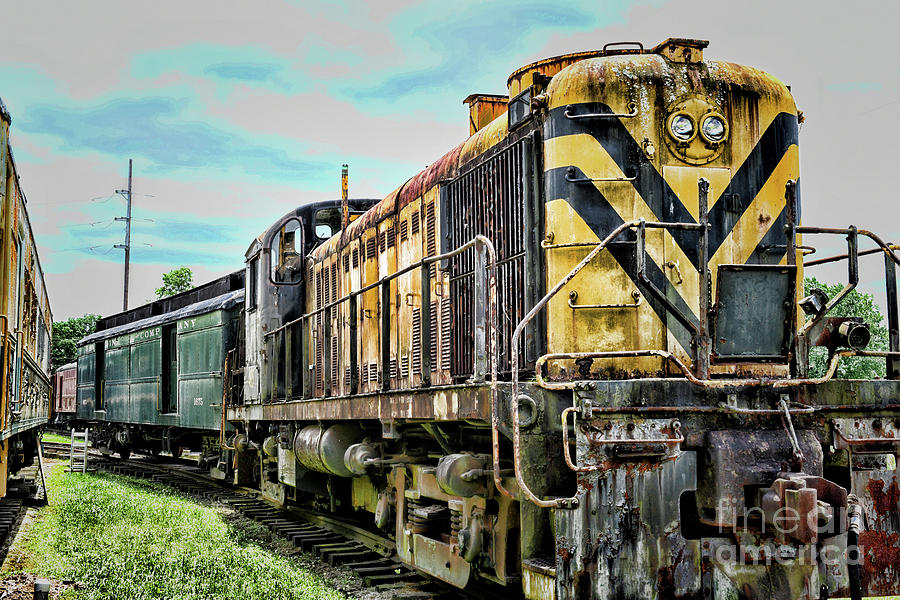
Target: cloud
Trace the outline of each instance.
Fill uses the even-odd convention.
[[[865,92],[880,91],[882,88],[882,83],[878,81],[846,81],[848,82],[833,83],[826,86],[828,90],[840,92]]]
[[[223,79],[229,79],[248,82],[260,82],[268,80],[274,75],[282,70],[282,66],[274,64],[232,63],[222,63],[209,66],[203,71]]]
[[[80,108],[74,106],[42,104],[34,105],[18,126],[25,132],[57,136],[64,152],[91,151],[113,157],[134,156],[147,158],[156,173],[199,168],[217,171],[221,177],[230,178],[238,174],[277,178],[283,180],[301,180],[316,176],[323,162],[304,157],[296,148],[297,143],[286,140],[265,145],[258,143],[244,133],[206,122],[185,119],[184,111],[186,100],[167,97],[117,99],[97,105]]]

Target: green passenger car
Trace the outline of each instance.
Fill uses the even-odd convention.
[[[244,295],[242,281],[226,285],[224,293],[205,298],[223,290],[223,285],[213,286],[205,292],[184,298],[174,297],[161,305],[157,303],[101,320],[108,327],[80,340],[78,351],[77,414],[78,420],[90,422],[95,445],[126,457],[132,450],[152,453],[169,452],[177,456],[184,449],[198,451],[212,462],[218,455],[227,357],[240,349]]]

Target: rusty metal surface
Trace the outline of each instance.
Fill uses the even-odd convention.
[[[408,391],[383,394],[361,394],[348,398],[298,400],[264,404],[250,404],[228,408],[227,420],[240,422],[267,421],[295,421],[315,420],[370,419],[386,421],[397,419],[454,420],[471,419],[490,421],[491,415],[490,388],[483,386],[452,386],[414,392]]]

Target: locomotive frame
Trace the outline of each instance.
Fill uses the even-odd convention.
[[[704,61],[702,41],[671,39],[650,50],[625,46],[549,59],[522,68],[509,77],[509,97],[469,96],[473,135],[311,253],[302,280],[268,282],[271,297],[305,285],[305,314],[274,311],[267,327],[246,330],[258,339],[260,387],[247,386],[228,410],[238,457],[258,451],[259,486],[273,502],[317,502],[325,511],[355,509],[393,533],[400,560],[460,588],[483,580],[522,589],[526,598],[763,597],[818,597],[821,587],[847,592],[859,573],[852,564],[819,559],[818,548],[847,549],[846,511],[886,528],[864,533],[875,556],[896,552],[892,530],[871,490],[891,485],[897,381],[831,382],[837,362],[855,354],[898,359],[896,292],[888,287],[891,351],[834,350],[830,370],[818,380],[807,377],[807,349],[846,322],[826,317],[840,297],[819,306],[808,321],[801,311],[802,234],[848,235],[849,281],[841,297],[856,285],[857,230],[812,228],[799,225],[797,140],[799,115],[785,85],[753,68]],[[864,568],[861,587],[871,593],[893,590],[889,576]],[[806,526],[790,535],[778,530],[778,510],[792,510]],[[673,125],[679,117],[695,124],[692,136],[679,140]],[[874,236],[885,256],[889,277],[899,258]],[[283,230],[283,219],[262,238],[264,245]],[[814,513],[830,532],[807,526]],[[268,256],[275,269],[282,259],[273,245]],[[850,427],[873,435],[843,437]],[[736,508],[761,510],[746,519]]]

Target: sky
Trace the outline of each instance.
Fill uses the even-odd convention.
[[[268,224],[300,204],[339,197],[341,163],[350,163],[350,196],[381,198],[468,136],[468,111],[461,101],[471,93],[504,93],[507,76],[518,67],[541,58],[600,47],[611,41],[642,41],[648,48],[671,36],[710,40],[704,57],[760,67],[790,85],[805,119],[800,136],[803,224],[869,227],[891,241],[900,241],[895,180],[900,122],[900,55],[895,42],[900,5],[896,0],[863,0],[853,5],[826,1],[572,0],[568,2],[419,2],[388,0],[381,2],[103,0],[68,2],[0,0],[5,27],[0,37],[0,95],[12,116],[10,137],[41,258],[55,321],[87,313],[111,314],[122,310],[123,251],[112,247],[123,242],[125,200],[114,192],[127,186],[128,158],[134,161],[130,307],[152,300],[163,273],[179,266],[192,267],[197,284],[241,268],[246,247]],[[863,289],[883,296],[882,260],[862,258]],[[840,249],[841,240],[816,239],[820,254]],[[821,278],[841,282],[846,275],[840,268],[817,271]]]

